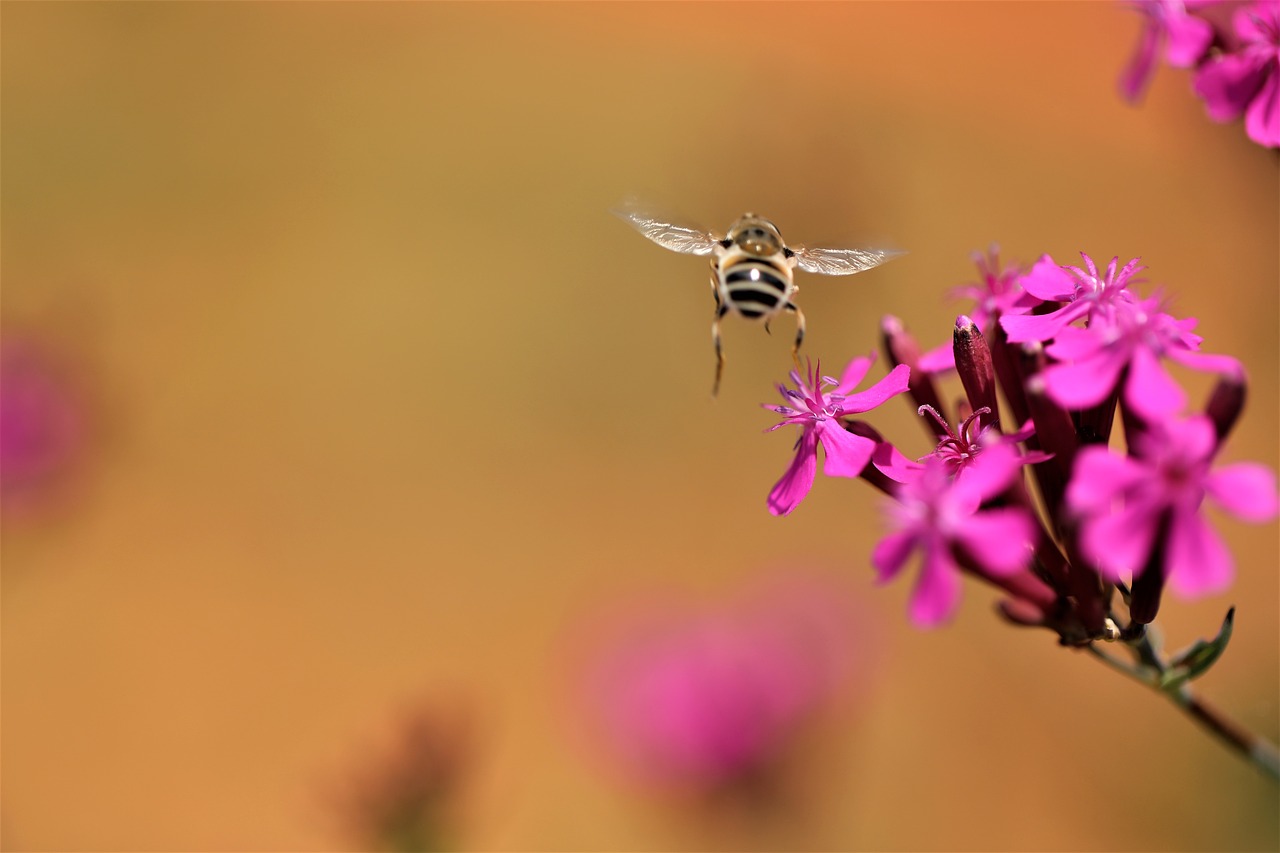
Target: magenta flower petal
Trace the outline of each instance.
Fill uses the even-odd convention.
[[[1280,26],[1280,5],[1273,0],[1257,0],[1257,2],[1237,8],[1233,15],[1233,25],[1240,38],[1246,42],[1273,42],[1278,34],[1274,30]]]
[[[917,361],[917,367],[923,372],[929,374],[937,374],[955,369],[954,344],[949,341],[944,344],[922,354]]]
[[[1017,479],[1024,463],[1013,446],[1000,441],[985,447],[970,464],[965,466],[957,477],[953,489],[956,505],[971,511],[976,510],[981,503],[1002,493]]]
[[[1112,514],[1095,518],[1081,530],[1080,543],[1085,555],[1098,565],[1104,577],[1113,581],[1120,580],[1123,574],[1141,573],[1151,552],[1159,520],[1158,514],[1149,504],[1137,503]]]
[[[877,571],[878,581],[885,582],[893,578],[901,571],[916,544],[915,534],[909,529],[896,531],[885,536],[876,546],[872,555],[872,563]]]
[[[1162,31],[1159,25],[1153,21],[1148,21],[1144,26],[1138,47],[1125,68],[1119,82],[1119,88],[1122,95],[1129,102],[1136,102],[1146,89],[1154,75],[1157,55],[1161,39]]]
[[[1166,352],[1167,356],[1178,363],[1195,370],[1213,372],[1222,375],[1243,378],[1245,369],[1238,359],[1228,355],[1205,353],[1194,350],[1170,347]]]
[[[1031,271],[1019,279],[1019,283],[1025,291],[1044,301],[1068,301],[1074,298],[1076,291],[1076,281],[1046,253],[1036,262]]]
[[[1098,350],[1093,357],[1070,363],[1051,364],[1042,374],[1048,396],[1059,405],[1068,409],[1084,409],[1101,403],[1115,386],[1125,365],[1125,353],[1114,350]]]
[[[1067,505],[1078,515],[1095,514],[1108,512],[1117,494],[1141,482],[1148,475],[1143,467],[1129,458],[1114,454],[1106,448],[1094,445],[1081,450],[1075,460],[1074,471],[1066,493]]]
[[[1175,594],[1185,597],[1195,597],[1221,592],[1229,586],[1234,576],[1234,564],[1229,552],[1218,536],[1197,511],[1176,512],[1170,527],[1165,574],[1169,586]]]
[[[1169,38],[1166,48],[1166,59],[1171,66],[1178,68],[1189,68],[1196,64],[1204,55],[1213,39],[1213,28],[1208,22],[1201,18],[1183,13],[1178,15],[1169,15],[1166,20],[1166,27]]]
[[[1217,468],[1204,479],[1205,491],[1227,510],[1241,519],[1252,522],[1265,522],[1276,516],[1280,506],[1277,496],[1277,484],[1274,472],[1261,465],[1250,463],[1235,463]]]
[[[1171,450],[1186,460],[1204,461],[1210,457],[1216,447],[1217,439],[1211,421],[1203,415],[1197,415],[1169,428],[1165,436],[1148,434],[1143,440],[1141,447],[1147,457],[1157,458],[1162,450]]]
[[[1264,66],[1256,58],[1241,54],[1226,54],[1205,63],[1196,74],[1194,86],[1196,93],[1205,100],[1207,112],[1212,119],[1219,122],[1231,121],[1243,113],[1262,86],[1264,78]]]
[[[1047,354],[1057,361],[1062,362],[1070,362],[1086,358],[1094,354],[1105,342],[1100,340],[1100,336],[1097,331],[1087,328],[1069,327],[1061,330],[1045,350]]]
[[[899,483],[904,483],[914,480],[925,467],[920,463],[909,459],[888,442],[881,442],[873,452],[872,462],[878,470],[890,479]]]
[[[828,419],[817,423],[815,430],[818,438],[826,454],[823,469],[824,474],[831,476],[857,477],[870,461],[877,442],[871,439],[856,435],[844,429],[838,421]]]
[[[816,473],[816,451],[817,437],[815,431],[805,429],[797,446],[797,452],[792,462],[782,477],[775,485],[768,496],[767,503],[769,512],[776,516],[788,515],[795,509],[811,489]]]
[[[1000,322],[1010,343],[1022,343],[1034,341],[1045,341],[1051,339],[1072,322],[1087,315],[1089,310],[1088,305],[1081,301],[1075,301],[1049,314],[1002,315]]]
[[[1009,507],[992,509],[973,514],[953,536],[975,560],[995,575],[1010,575],[1026,567],[1032,557],[1035,538],[1035,526],[1026,511],[1020,508]]]
[[[832,393],[836,395],[846,396],[862,381],[875,359],[874,354],[869,356],[855,358],[849,362],[841,376],[839,383]]]
[[[1260,89],[1253,98],[1246,111],[1245,118],[1245,126],[1247,134],[1254,142],[1267,147],[1280,147],[1280,68],[1273,68],[1272,72],[1267,75]]]
[[[1148,349],[1139,346],[1133,353],[1129,366],[1130,371],[1124,394],[1125,403],[1146,421],[1151,421],[1174,416],[1181,412],[1187,401],[1186,394],[1161,365],[1158,358]]]
[[[961,577],[944,544],[938,541],[929,544],[925,550],[922,569],[911,597],[909,611],[912,621],[922,627],[935,627],[950,618],[958,605],[961,591]]]
[[[864,391],[846,396],[841,405],[841,414],[862,413],[874,408],[896,395],[905,392],[908,388],[910,369],[906,364],[899,364],[882,379]]]

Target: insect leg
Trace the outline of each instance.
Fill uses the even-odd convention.
[[[719,303],[712,326],[712,333],[716,359],[716,367],[713,388],[713,397],[717,396],[721,380],[724,363],[720,330],[720,322],[728,311],[727,306]]]
[[[800,308],[791,302],[787,302],[783,309],[795,313],[797,324],[797,331],[792,353],[797,370],[800,370],[800,364],[798,354],[804,339],[805,333],[805,321],[803,313]]]

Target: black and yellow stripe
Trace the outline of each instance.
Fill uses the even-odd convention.
[[[743,257],[723,264],[720,271],[723,297],[732,309],[747,319],[768,318],[778,313],[785,306],[790,289],[790,271],[782,263],[771,258]]]

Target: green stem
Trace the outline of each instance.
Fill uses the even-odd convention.
[[[1091,643],[1084,648],[1092,655],[1117,671],[1144,684],[1154,687],[1154,680],[1140,669],[1117,659],[1099,650],[1096,643]]]
[[[1186,682],[1175,689],[1160,689],[1160,676],[1167,670],[1167,664],[1145,634],[1125,644],[1134,655],[1135,662],[1131,664],[1117,659],[1097,649],[1097,643],[1091,643],[1086,647],[1090,653],[1113,669],[1161,693],[1225,745],[1235,751],[1274,780],[1280,782],[1280,752],[1274,744],[1242,727],[1193,692]]]

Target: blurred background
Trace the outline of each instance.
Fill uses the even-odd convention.
[[[897,313],[928,347],[945,339],[958,309],[944,294],[976,276],[968,255],[996,240],[1008,259],[1141,256],[1179,315],[1200,317],[1206,350],[1239,356],[1251,370],[1250,406],[1224,456],[1276,465],[1280,208],[1275,155],[1205,117],[1186,72],[1163,67],[1140,108],[1122,103],[1115,85],[1142,25],[1117,4],[105,4],[5,4],[3,37],[3,381],[48,429],[29,439],[28,463],[6,462],[3,540],[3,846],[16,850],[338,850],[395,844],[484,850],[885,849],[1275,849],[1280,843],[1274,786],[1151,693],[1056,645],[1051,633],[1014,630],[992,616],[993,595],[971,583],[954,625],[923,633],[906,622],[907,582],[876,589],[867,558],[880,530],[877,495],[858,481],[823,479],[791,518],[769,517],[764,496],[791,459],[791,435],[761,434],[788,364],[792,325],[725,324],[725,384],[714,402],[705,261],[661,251],[608,213],[632,194],[718,230],[747,208],[772,217],[792,242],[902,246],[910,255],[854,279],[800,278],[810,353],[833,365],[876,348],[879,317]],[[1280,601],[1276,527],[1218,518],[1240,568],[1231,593],[1195,603],[1167,601],[1160,618],[1173,648],[1214,632],[1228,606],[1238,605],[1235,639],[1200,690],[1250,729],[1280,736]],[[592,706],[599,673],[638,672],[655,696],[723,670],[725,708],[777,676],[721,660],[788,661],[797,651],[815,670],[770,721],[691,764],[638,768],[626,756],[655,732]],[[763,656],[739,627],[795,578],[847,618],[788,609]],[[909,406],[894,401],[871,420],[911,455],[929,450]],[[844,626],[806,645],[796,639],[815,624]],[[1209,380],[1180,372],[1199,402]]]

